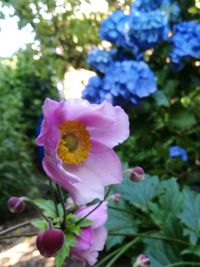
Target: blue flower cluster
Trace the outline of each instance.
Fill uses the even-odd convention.
[[[154,47],[156,44],[163,40],[168,40],[169,25],[168,21],[169,23],[168,15],[160,9],[156,9],[156,10],[146,12],[142,12],[134,11],[131,15],[128,24],[128,31],[127,35],[128,37],[129,43],[133,43],[138,47],[142,49],[146,49]]]
[[[90,78],[86,87],[82,94],[82,97],[92,103],[100,104],[105,98],[104,97],[100,97],[100,95],[104,94],[103,90],[103,81],[99,76],[95,76]]]
[[[131,11],[130,15],[125,15],[122,11],[118,10],[116,11],[103,22],[100,29],[100,35],[101,39],[106,40],[118,46],[131,49],[136,55],[140,49],[146,49],[154,47],[158,43],[163,40],[168,40],[169,26],[169,21],[178,17],[180,10],[178,4],[174,4],[169,0],[136,0],[131,7]]]
[[[191,21],[187,21],[189,22],[183,22],[179,23],[174,26],[172,39],[173,49],[170,55],[171,60],[175,67],[180,68],[181,64],[181,61],[188,59],[190,57],[199,59],[200,57],[200,23]]]
[[[112,63],[115,55],[116,53],[116,49],[112,49],[108,51],[106,50],[101,50],[97,48],[95,48],[91,50],[88,56],[87,61],[93,69],[102,73],[105,73],[108,68]]]
[[[181,157],[179,158],[183,161],[187,161],[188,160],[188,156],[186,151],[185,149],[178,146],[171,146],[169,149],[169,154],[171,158],[176,157]]]
[[[180,14],[180,9],[177,3],[175,1],[175,3],[170,0],[136,0],[131,6],[131,12],[139,11],[140,12],[147,12],[159,9],[162,10],[167,13],[171,18],[172,19],[177,19]]]
[[[122,105],[128,102],[135,104],[139,102],[143,98],[148,96],[154,93],[157,89],[156,82],[156,78],[153,73],[150,69],[147,64],[142,61],[125,60],[121,62],[117,61],[110,66],[102,79],[95,77],[90,80],[82,96],[90,101],[96,103],[102,102],[105,98],[106,99],[111,102],[115,105],[118,104]]]
[[[135,52],[137,52],[137,48],[134,43],[129,43],[129,41],[127,37],[128,27],[128,22],[130,18],[130,16],[126,15],[120,10],[116,10],[114,13],[105,20],[103,22],[100,28],[100,38],[118,46],[122,46],[122,47],[131,49]]]

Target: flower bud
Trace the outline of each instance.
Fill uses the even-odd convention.
[[[132,172],[131,170],[130,179],[134,182],[138,182],[144,180],[145,176],[145,174],[143,168],[142,168],[138,166],[134,168],[133,168]]]
[[[8,200],[7,204],[10,211],[10,212],[17,213],[22,212],[25,208],[25,204],[23,200],[21,198],[17,197],[12,197]]]
[[[135,264],[134,263],[133,267],[146,267],[150,266],[150,260],[148,256],[144,254],[140,254],[137,258]]]
[[[112,201],[116,203],[118,203],[121,199],[121,195],[118,193],[114,194],[111,196]]]
[[[36,245],[41,255],[42,255],[47,258],[56,256],[57,252],[60,250],[63,245],[64,241],[64,232],[58,229],[52,228],[38,234],[36,241]]]

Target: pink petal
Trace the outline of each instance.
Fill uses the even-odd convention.
[[[90,213],[92,211],[93,211],[87,218],[93,222],[92,227],[94,229],[96,229],[100,227],[106,223],[108,215],[107,212],[107,202],[103,202],[97,209],[98,204],[95,204],[91,206],[84,208],[80,208],[77,212],[76,210],[75,215],[77,215],[81,217],[83,217]]]
[[[93,139],[111,148],[121,143],[127,139],[129,135],[129,120],[127,114],[125,113],[123,109],[118,106],[116,106],[115,108],[114,106],[115,114],[115,119],[113,123],[111,123],[109,127],[103,127],[103,125],[99,125],[99,128],[89,128],[89,131],[92,138]]]
[[[73,187],[73,183],[80,182],[80,178],[66,171],[63,167],[60,160],[57,157],[56,161],[55,158],[53,158],[47,155],[45,155],[45,159],[44,157],[42,164],[43,164],[43,167],[47,175],[57,183],[61,185],[67,190],[71,191]]]
[[[98,254],[98,252],[96,251],[92,251],[88,250],[90,251],[80,252],[80,257],[85,259],[85,262],[86,260],[88,264],[92,266],[97,262]]]
[[[112,105],[107,102],[102,103],[104,104],[98,105],[94,105],[90,104],[87,100],[79,99],[70,99],[60,103],[59,109],[56,110],[55,113],[56,120],[61,124],[65,121],[71,121],[76,120],[88,127],[108,127],[116,120],[116,116],[115,111]]]
[[[88,185],[93,184],[93,180],[98,180],[101,185],[105,186],[113,184],[118,184],[122,182],[122,168],[120,160],[116,153],[111,149],[101,144],[94,141],[92,141],[92,149],[87,160],[82,164],[80,165],[69,165],[67,168],[68,171],[79,177],[81,177],[83,183]]]
[[[75,249],[76,250],[88,250],[92,244],[94,239],[93,229],[90,227],[86,227],[81,229],[81,233],[80,237],[76,237],[77,245]]]
[[[94,230],[94,237],[92,246],[92,250],[100,251],[103,250],[105,243],[107,239],[107,232],[106,228],[102,226],[102,227],[99,228]]]
[[[43,116],[46,117],[50,115],[52,113],[59,107],[60,103],[56,101],[49,98],[46,98],[45,100],[42,108],[43,112]]]

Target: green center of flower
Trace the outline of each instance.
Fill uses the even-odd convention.
[[[64,145],[68,148],[70,152],[72,152],[76,150],[78,146],[78,141],[77,137],[72,134],[68,134],[62,137],[62,138],[64,142]]]

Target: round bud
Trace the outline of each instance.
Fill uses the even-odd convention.
[[[64,242],[64,232],[58,229],[52,228],[38,234],[36,241],[36,245],[41,255],[48,258],[50,257],[54,257],[62,247]]]
[[[111,196],[112,201],[116,203],[120,202],[121,198],[121,195],[118,193],[114,194]]]
[[[17,197],[12,197],[8,200],[7,204],[10,211],[10,212],[17,213],[22,212],[25,208],[25,204],[23,200],[21,198]]]
[[[143,168],[142,168],[138,166],[134,168],[133,168],[132,172],[131,170],[130,179],[134,182],[138,182],[144,180],[145,176],[145,172],[144,172]]]
[[[134,263],[133,267],[146,267],[150,266],[150,260],[148,256],[144,254],[140,254],[137,258],[135,264]]]

